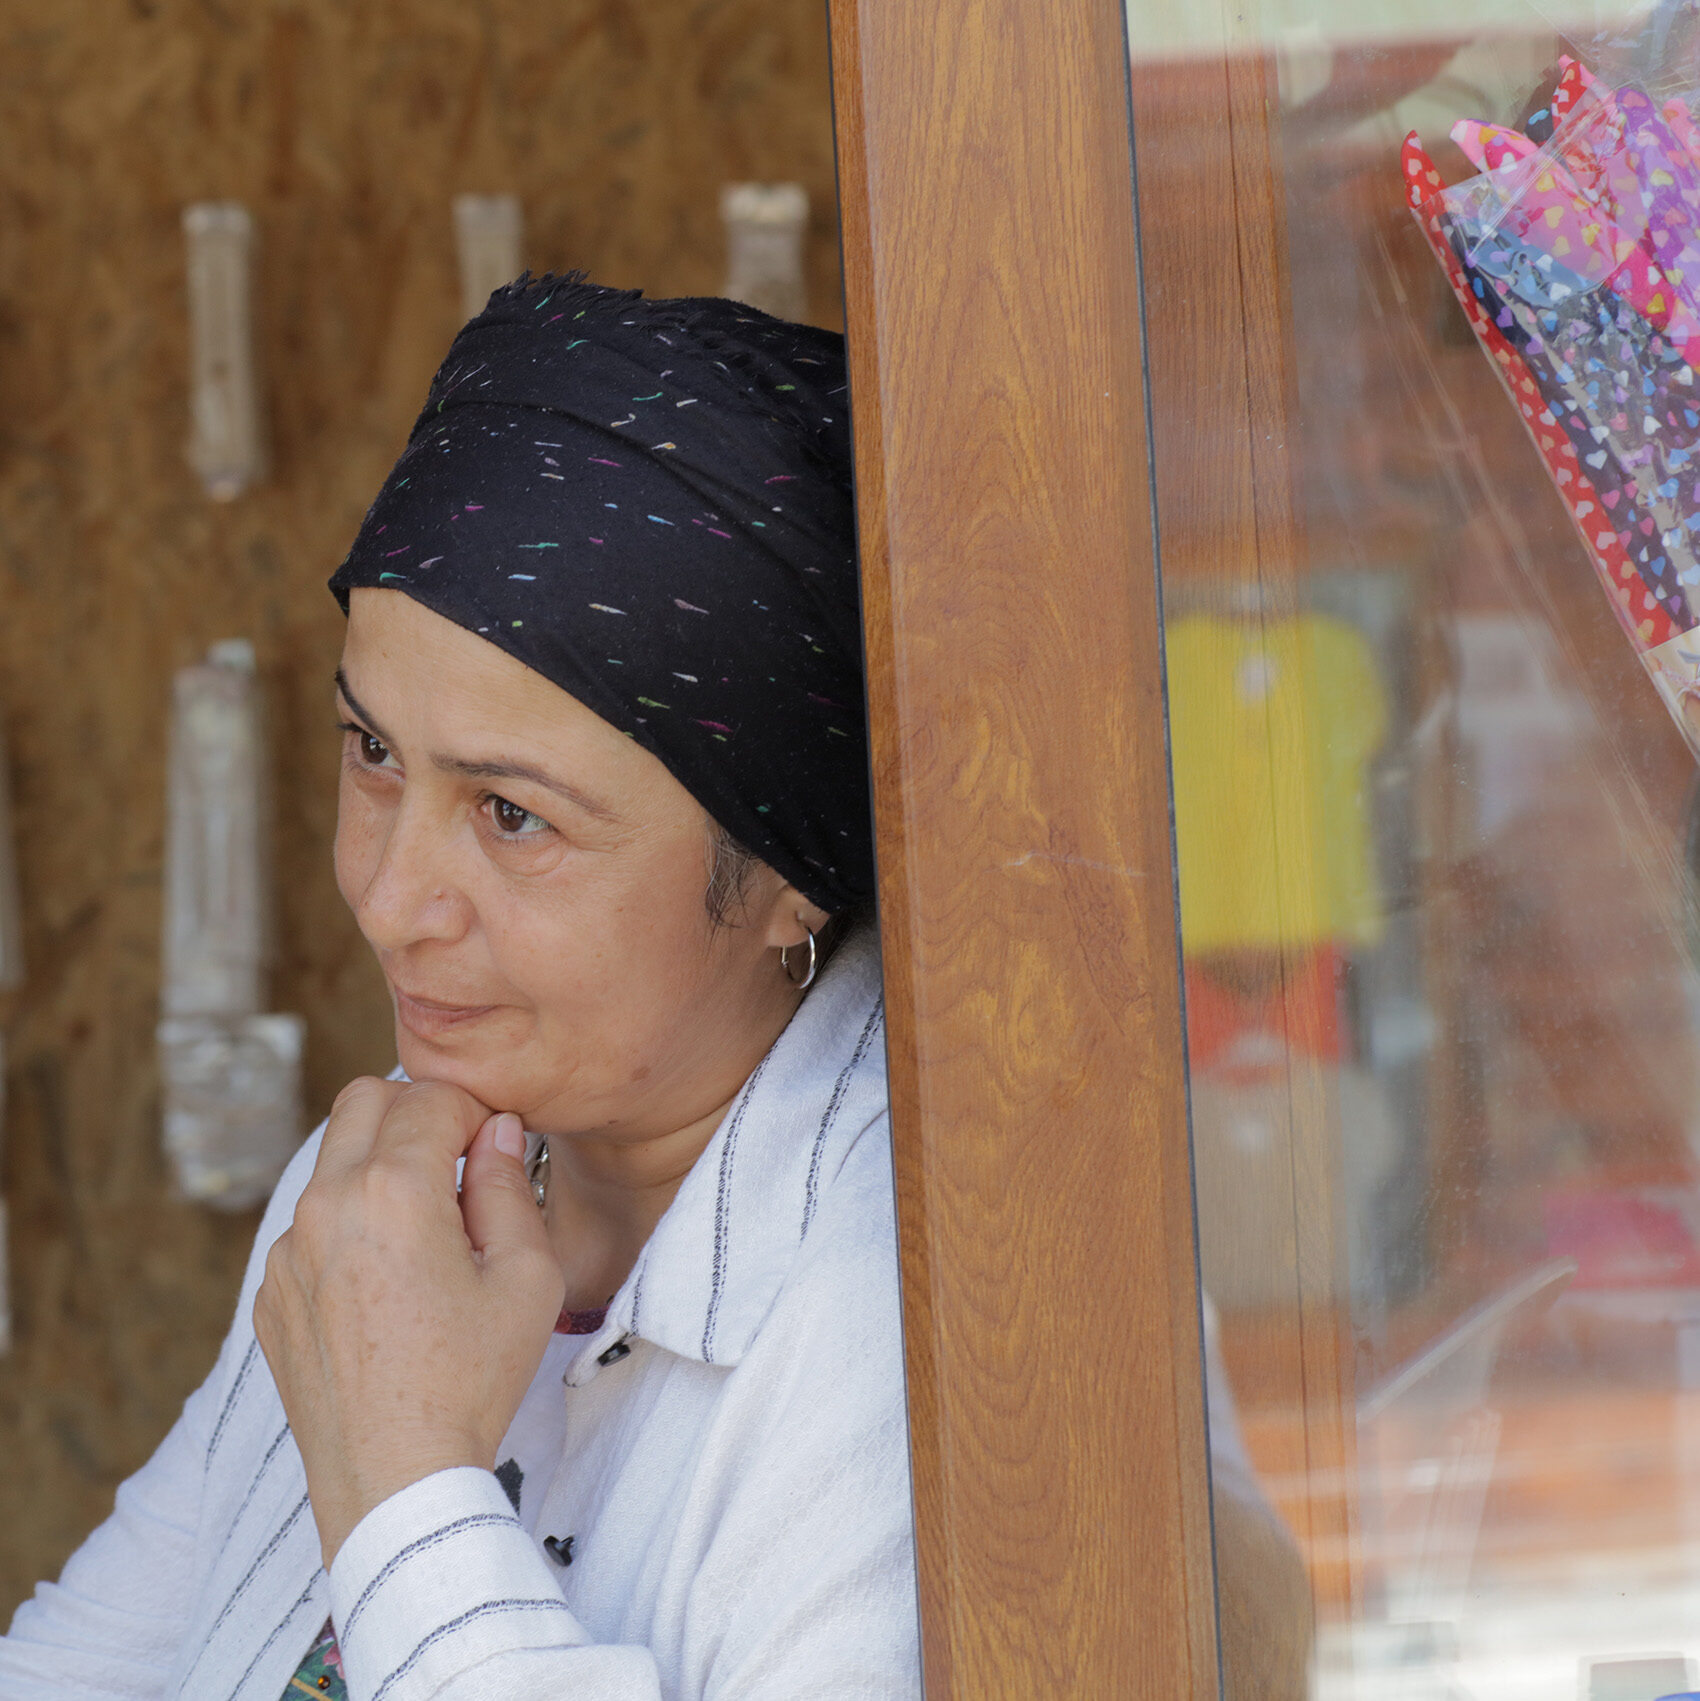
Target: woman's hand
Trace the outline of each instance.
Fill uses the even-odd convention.
[[[357,1080],[342,1091],[332,1111],[312,1178],[298,1202],[292,1227],[272,1246],[253,1319],[302,1456],[327,1570],[354,1524],[391,1494],[440,1469],[469,1464],[488,1469],[539,1363],[562,1304],[565,1285],[523,1170],[523,1133],[518,1116],[494,1114],[461,1089],[440,1083]],[[466,1165],[457,1201],[454,1164],[464,1153]]]

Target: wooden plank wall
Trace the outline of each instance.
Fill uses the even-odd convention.
[[[32,975],[9,1013],[8,1139],[0,1174],[15,1214],[16,1351],[0,1368],[0,1621],[108,1509],[114,1485],[145,1458],[214,1358],[255,1223],[171,1202],[159,1149],[151,1037],[157,1002],[165,706],[170,672],[223,636],[251,636],[270,698],[282,947],[272,1006],[309,1017],[308,1108],[316,1118],[349,1075],[393,1062],[381,985],[335,893],[329,864],[335,756],[328,687],[341,621],[323,585],[401,441],[458,317],[448,197],[459,190],[517,191],[526,203],[529,261],[665,294],[715,291],[722,273],[717,187],[724,178],[798,178],[812,193],[809,284],[822,323],[841,319],[825,20],[822,0],[254,0],[57,0],[49,7],[0,2],[0,97],[8,117],[0,164],[0,711],[9,729]],[[276,470],[270,484],[224,509],[206,502],[182,463],[186,403],[181,204],[221,196],[249,202],[262,240],[258,308]]]

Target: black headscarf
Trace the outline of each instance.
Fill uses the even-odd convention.
[[[837,913],[873,893],[846,374],[842,337],[713,298],[644,302],[636,292],[599,288],[576,276],[522,280],[497,292],[454,341],[409,440],[330,585],[346,611],[352,587],[393,587],[510,653],[653,752],[720,825],[826,910]]]

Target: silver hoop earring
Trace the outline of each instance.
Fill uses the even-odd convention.
[[[818,966],[818,954],[815,931],[803,923],[807,934],[808,960],[806,971],[800,979],[792,972],[788,954],[791,949],[801,950],[801,946],[786,946],[781,948],[781,966],[791,984],[799,991],[805,991],[815,982]]]
[[[545,1140],[528,1167],[527,1174],[534,1200],[540,1209],[545,1207],[549,1169],[549,1148]]]

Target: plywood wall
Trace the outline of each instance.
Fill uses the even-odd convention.
[[[147,1456],[214,1358],[256,1222],[173,1202],[160,1155],[152,1037],[158,991],[165,709],[170,672],[225,636],[251,637],[270,700],[282,949],[271,1004],[308,1017],[308,1106],[315,1119],[349,1076],[393,1063],[383,988],[330,878],[335,750],[329,687],[342,621],[323,585],[399,446],[458,317],[449,199],[458,190],[518,192],[526,206],[528,263],[667,294],[715,291],[724,263],[716,196],[724,178],[797,178],[811,190],[810,285],[817,319],[840,322],[824,0],[7,0],[0,6],[0,707],[9,735],[31,974],[7,1016],[7,1138],[0,1175],[14,1215],[15,1351],[0,1364],[0,1621],[109,1508],[114,1486]],[[275,467],[270,483],[227,508],[209,504],[185,469],[186,359],[180,208],[190,199],[244,199],[261,230],[260,321]]]

